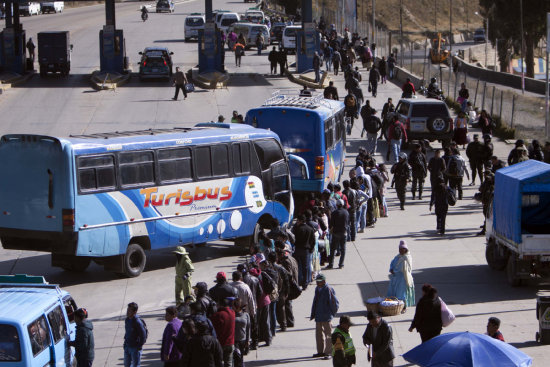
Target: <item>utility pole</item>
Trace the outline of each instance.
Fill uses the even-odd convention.
[[[452,45],[453,41],[452,26],[452,0],[449,0],[450,7],[449,22],[449,27],[450,25],[449,32],[449,54],[450,60],[449,65],[449,69],[448,96],[450,96],[450,87],[452,76],[452,68],[453,62]],[[456,84],[455,87],[456,89]]]
[[[488,52],[487,47],[488,49],[489,35],[489,20],[488,16],[485,18],[486,22],[486,26],[485,45],[485,63],[484,65],[486,69],[488,65],[487,66],[488,61],[487,60]]]
[[[525,69],[524,62],[524,38],[523,17],[523,0],[520,0],[520,17],[521,37],[521,67],[522,87],[522,94],[524,94],[525,90],[525,82],[524,67]]]
[[[376,43],[375,24],[375,10],[376,0],[372,0],[372,33],[371,44],[374,43]]]
[[[402,20],[403,4],[403,0],[400,0],[400,12],[399,10],[400,18],[400,51],[401,55],[400,60],[400,66],[403,67],[403,60],[404,56],[403,49],[403,30],[402,26],[403,22]]]

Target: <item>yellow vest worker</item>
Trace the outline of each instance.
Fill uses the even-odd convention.
[[[356,363],[355,350],[352,338],[349,332],[349,329],[352,324],[349,316],[345,315],[340,317],[340,321],[338,327],[336,327],[331,337],[333,346],[332,350],[333,366],[338,367],[349,367]]]
[[[183,303],[186,296],[192,296],[192,288],[191,277],[194,267],[185,248],[182,246],[178,246],[174,252],[176,255],[177,261],[176,266],[175,285],[175,289],[176,307],[179,307]]]

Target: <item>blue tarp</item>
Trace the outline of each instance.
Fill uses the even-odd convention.
[[[546,193],[550,192],[550,165],[536,160],[529,160],[511,166],[500,169],[496,172],[495,179],[495,188],[493,206],[493,227],[495,232],[517,243],[521,243],[522,227],[522,197],[524,193]]]

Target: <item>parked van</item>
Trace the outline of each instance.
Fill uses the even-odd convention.
[[[35,2],[21,2],[19,7],[19,11],[20,15],[24,15],[29,16],[36,15],[40,14],[41,10],[40,4]]]
[[[227,13],[223,12],[219,17],[219,22],[217,22],[218,28],[222,30],[227,34],[228,27],[235,23],[241,20],[239,14],[235,13]]]
[[[199,30],[204,29],[205,20],[205,16],[199,13],[192,13],[185,19],[184,32],[184,38],[186,43],[192,38],[198,39],[199,35]]]
[[[41,9],[42,13],[49,13],[53,12],[56,13],[60,12],[59,13],[63,12],[64,8],[64,2],[62,1],[58,1],[54,2],[45,2],[41,3]]]
[[[76,304],[68,292],[62,290],[56,285],[50,285],[40,276],[14,275],[0,276],[0,351],[0,366],[15,367],[71,366],[75,364],[74,349],[69,346],[69,341],[74,341],[76,330],[76,325],[74,321],[74,313],[77,309]]]
[[[294,26],[286,26],[283,32],[282,41],[282,48],[288,52],[295,52],[296,50],[296,37],[297,31],[301,29],[301,26],[297,26],[293,25]]]

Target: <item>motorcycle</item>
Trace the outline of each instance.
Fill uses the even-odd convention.
[[[425,87],[421,87],[420,89],[420,93],[424,95],[425,97],[440,100],[444,102],[445,98],[441,89],[430,90],[430,89]]]

